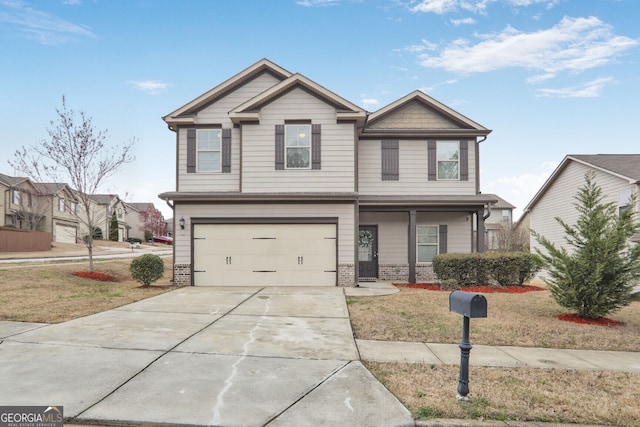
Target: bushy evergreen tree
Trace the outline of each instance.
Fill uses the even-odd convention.
[[[118,227],[118,222],[115,210],[114,210],[111,217],[109,229],[109,240],[113,241],[117,241],[119,240]]]
[[[566,244],[573,249],[569,251],[563,247],[559,248],[545,237],[533,232],[537,240],[546,250],[546,254],[538,250],[545,262],[550,277],[545,280],[553,297],[561,306],[576,311],[577,315],[584,318],[596,318],[604,316],[627,305],[639,295],[633,291],[640,276],[640,245],[630,243],[630,238],[640,230],[640,225],[635,219],[635,195],[630,202],[629,209],[619,213],[616,203],[603,203],[602,189],[595,183],[595,173],[591,172],[585,175],[585,185],[577,192],[575,206],[579,214],[576,224],[572,227],[560,218],[555,219],[564,228]]]

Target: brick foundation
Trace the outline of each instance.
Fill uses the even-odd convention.
[[[379,266],[378,279],[382,281],[407,281],[409,277],[409,264],[380,264]],[[431,265],[419,264],[416,267],[416,281],[421,282],[433,282],[436,280],[436,276]]]
[[[191,286],[191,264],[174,264],[174,284],[181,286]]]
[[[351,263],[343,263],[338,265],[338,286],[351,287],[355,286],[355,264]]]

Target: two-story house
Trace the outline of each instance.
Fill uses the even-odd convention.
[[[128,232],[129,226],[126,220],[126,207],[125,202],[120,199],[116,194],[93,194],[86,197],[90,204],[90,210],[92,218],[91,222],[95,227],[99,227],[105,240],[109,239],[111,227],[111,222],[113,214],[115,213],[117,222],[118,241],[125,241],[128,237]],[[83,235],[88,234],[87,224],[89,223],[86,212],[83,209],[80,213],[83,226]]]
[[[304,285],[351,286],[365,279],[420,281],[434,279],[430,261],[437,253],[484,250],[484,220],[495,197],[479,194],[479,145],[491,131],[418,90],[371,114],[302,75],[288,71],[264,58],[162,118],[176,135],[176,190],[159,194],[174,208],[174,279],[177,283],[199,285]]]
[[[77,243],[81,237],[79,233],[78,206],[78,200],[75,193],[67,184],[61,183],[35,183],[39,190],[40,197],[43,201],[46,208],[46,215],[42,230],[52,234],[52,241],[56,242],[71,243]]]
[[[46,209],[40,206],[41,202],[38,198],[38,189],[34,183],[27,177],[15,177],[3,174],[0,174],[0,191],[2,194],[2,199],[0,202],[0,209],[3,213],[0,217],[0,226],[8,226],[22,229],[41,230],[42,226],[42,221],[46,214]]]
[[[547,238],[557,246],[571,251],[571,247],[567,245],[564,229],[555,218],[560,218],[569,225],[576,224],[579,214],[575,206],[577,193],[585,184],[585,174],[595,173],[595,182],[602,190],[602,203],[614,203],[620,211],[631,209],[638,213],[638,204],[632,205],[632,196],[640,197],[640,154],[572,154],[565,157],[525,208],[522,222],[532,230]],[[531,237],[531,251],[540,250],[546,252],[534,237]],[[636,243],[640,242],[640,236],[634,236],[632,241]]]

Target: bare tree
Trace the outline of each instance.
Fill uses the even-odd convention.
[[[92,119],[83,112],[77,113],[67,107],[64,95],[61,109],[56,108],[56,120],[51,121],[47,130],[48,138],[35,145],[28,148],[23,147],[14,153],[14,161],[8,161],[11,166],[40,181],[68,182],[75,191],[80,203],[75,217],[89,230],[84,239],[89,255],[89,271],[93,271],[93,231],[98,223],[90,196],[98,193],[98,190],[107,179],[115,174],[122,165],[133,161],[132,149],[136,141],[135,137],[121,146],[107,144],[108,130],[97,131],[92,123]]]
[[[514,224],[509,221],[501,221],[495,234],[496,244],[496,250],[500,252],[522,251],[524,248],[529,246],[529,235],[528,231],[520,228],[516,228]]]

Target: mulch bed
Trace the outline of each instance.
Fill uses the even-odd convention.
[[[579,324],[583,324],[601,326],[615,327],[624,326],[624,323],[607,318],[603,317],[600,317],[592,319],[587,319],[579,317],[576,313],[566,313],[564,314],[555,315],[557,318],[564,321],[571,322]]]
[[[467,292],[492,293],[524,293],[534,291],[544,291],[545,289],[540,287],[525,285],[520,286],[509,286],[505,287],[483,286],[462,287],[459,290]],[[438,284],[428,283],[418,283],[408,284],[394,283],[393,286],[399,287],[430,290],[437,291],[449,291],[451,290],[443,289]]]
[[[97,272],[78,271],[71,273],[75,276],[98,281],[105,282],[117,282],[118,280],[110,274]]]

